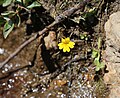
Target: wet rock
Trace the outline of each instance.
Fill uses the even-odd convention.
[[[104,57],[106,61],[107,70],[109,71],[109,72],[105,74],[104,79],[104,80],[107,84],[111,84],[110,89],[110,93],[109,98],[120,98],[120,11],[119,11],[115,13],[114,13],[111,15],[110,16],[109,20],[105,23],[105,27],[103,28],[105,28],[106,36],[106,48]]]

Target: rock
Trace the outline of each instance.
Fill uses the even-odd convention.
[[[109,98],[120,98],[120,11],[119,11],[115,13],[114,13],[111,15],[110,16],[109,20],[106,22],[104,28],[105,28],[106,36],[106,48],[104,56],[105,61],[107,68],[107,69],[109,72],[105,74],[104,79],[104,80],[106,84],[110,84],[110,93]]]
[[[47,51],[48,50],[52,48],[57,49],[56,34],[54,31],[49,31],[48,37],[47,35],[44,39],[44,40]]]

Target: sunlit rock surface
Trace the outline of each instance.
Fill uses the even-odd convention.
[[[105,23],[106,41],[106,44],[105,57],[107,68],[107,69],[109,72],[105,74],[104,79],[104,81],[108,84],[110,84],[110,91],[111,89],[110,93],[109,98],[120,98],[120,11],[119,11],[115,13],[114,12],[111,16],[110,14],[109,20]]]

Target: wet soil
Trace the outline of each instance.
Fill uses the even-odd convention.
[[[118,1],[110,2],[105,1],[100,7],[99,14],[100,21],[94,19],[89,21],[85,26],[83,22],[78,24],[70,19],[65,20],[64,22],[51,29],[56,32],[57,42],[64,36],[68,37],[69,35],[71,38],[71,40],[75,42],[75,48],[72,49],[70,53],[64,53],[58,49],[54,49],[46,50],[45,43],[43,43],[43,39],[34,41],[27,46],[16,56],[0,70],[0,98],[107,98],[109,91],[107,87],[104,83],[102,78],[104,74],[101,70],[100,72],[95,72],[95,66],[91,57],[92,49],[97,47],[97,43],[98,37],[102,37],[103,41],[105,36],[103,26],[109,14],[115,11],[110,8],[115,3]],[[55,16],[60,13],[61,13],[75,4],[80,2],[77,1],[73,2],[69,1],[68,4],[63,3],[63,0],[58,2],[54,5],[55,2],[52,3],[48,2],[42,0],[39,2],[43,3],[43,8],[50,12],[50,15],[44,13],[40,13],[44,16],[31,19],[32,23],[30,25],[27,20],[27,22],[23,22],[19,28],[16,27],[11,33],[7,39],[4,39],[2,33],[2,27],[0,33],[0,62],[4,61],[8,56],[12,53],[24,42],[32,36],[38,31],[42,29],[53,21]],[[59,72],[61,67],[67,65],[62,72],[61,72],[54,77],[54,73]],[[94,6],[98,7],[98,3],[91,2],[90,6]],[[69,63],[72,60],[76,58],[74,57],[79,57],[80,59],[76,61]],[[55,6],[56,4],[56,9],[59,8],[60,4],[64,7],[55,11]],[[85,37],[81,39],[81,35],[85,35]],[[40,20],[40,24],[36,21]],[[48,7],[54,9],[47,9]],[[105,7],[104,10],[101,7]],[[104,12],[106,8],[107,12]],[[104,45],[102,47],[104,50]],[[38,9],[35,10],[38,11]]]

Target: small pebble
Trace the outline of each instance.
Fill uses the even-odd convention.
[[[3,54],[5,50],[1,48],[0,49],[0,54]]]

